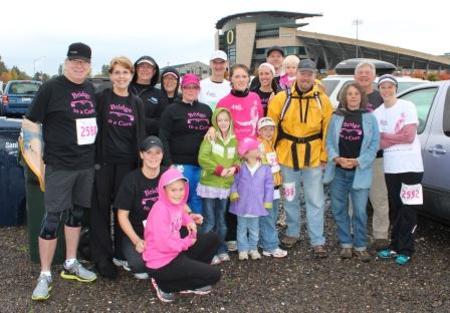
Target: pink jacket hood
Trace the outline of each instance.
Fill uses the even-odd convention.
[[[189,186],[188,179],[182,175],[182,174],[178,169],[174,168],[170,168],[165,172],[163,173],[159,181],[158,186],[159,200],[164,205],[171,208],[179,208],[183,209],[187,202],[189,194]],[[171,203],[167,197],[164,187],[178,180],[185,180],[185,194],[182,202],[178,204]]]

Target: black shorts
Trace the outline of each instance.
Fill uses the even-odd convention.
[[[94,173],[94,167],[81,170],[75,170],[55,169],[48,164],[45,169],[45,186],[44,201],[46,212],[59,213],[72,208],[76,205],[86,208],[91,208],[91,197],[93,189]]]

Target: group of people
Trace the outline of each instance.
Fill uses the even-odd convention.
[[[229,65],[226,53],[218,49],[210,58],[211,76],[200,81],[195,74],[180,75],[175,68],[167,67],[161,74],[157,62],[149,56],[140,57],[134,64],[126,57],[112,58],[109,70],[112,87],[97,94],[86,79],[90,71],[91,49],[83,43],[73,43],[69,47],[64,65],[64,74],[42,84],[25,119],[43,126],[45,174],[45,212],[39,238],[41,272],[32,296],[35,301],[48,299],[52,281],[50,267],[56,247],[57,230],[63,218],[66,244],[66,256],[61,277],[86,282],[97,280],[97,274],[77,262],[76,254],[84,213],[89,214],[91,258],[99,275],[115,280],[118,266],[130,271],[139,279],[150,278],[159,299],[165,302],[173,302],[177,293],[208,294],[220,279],[220,271],[216,265],[230,260],[229,251],[238,251],[238,260],[261,259],[261,253],[267,257],[284,258],[300,238],[301,196],[305,199],[307,228],[313,253],[318,258],[328,257],[324,232],[325,199],[324,184],[330,184],[331,206],[341,247],[340,256],[345,259],[356,257],[364,262],[369,262],[366,206],[369,198],[374,211],[373,234],[379,259],[394,258],[398,265],[408,264],[413,253],[417,206],[421,204],[421,181],[423,169],[419,142],[416,133],[418,122],[414,104],[396,98],[397,81],[393,75],[383,75],[378,82],[379,92],[372,87],[376,71],[373,64],[362,62],[355,70],[355,81],[342,90],[339,107],[334,109],[316,76],[317,70],[314,61],[285,55],[281,47],[275,46],[268,49],[266,62],[259,65],[255,78],[250,82],[250,69],[242,64]],[[286,229],[280,238],[276,226],[280,209],[284,209]],[[160,79],[161,89],[154,87]]]

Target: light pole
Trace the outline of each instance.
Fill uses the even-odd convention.
[[[46,57],[47,56],[41,56],[35,59],[33,59],[33,77],[35,76],[36,72],[36,62]]]
[[[363,24],[363,20],[360,19],[356,19],[352,21],[352,25],[355,25],[356,27],[356,44],[355,53],[357,59],[358,57],[358,31],[359,25]]]

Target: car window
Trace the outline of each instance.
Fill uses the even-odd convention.
[[[14,94],[28,94],[32,95],[36,93],[40,86],[40,85],[35,83],[29,82],[17,82],[15,83],[11,83],[10,87],[9,88],[9,93]]]
[[[337,98],[338,101],[340,101],[341,94],[344,88],[348,85],[352,83],[356,83],[355,82],[354,80],[349,80],[344,83],[339,91],[339,93],[338,93],[336,98]]]
[[[401,82],[401,80],[398,84],[397,94],[398,93],[400,93],[405,90],[409,88],[420,84],[424,84],[425,83],[420,81],[414,82]]]
[[[339,83],[339,80],[333,80],[329,79],[331,80],[322,80],[321,82],[324,86],[326,90],[327,95],[330,96]]]
[[[418,132],[419,134],[422,133],[425,128],[429,113],[436,94],[438,90],[438,87],[430,87],[432,88],[427,88],[415,90],[401,96],[400,98],[405,100],[409,100],[415,104],[419,121]]]

